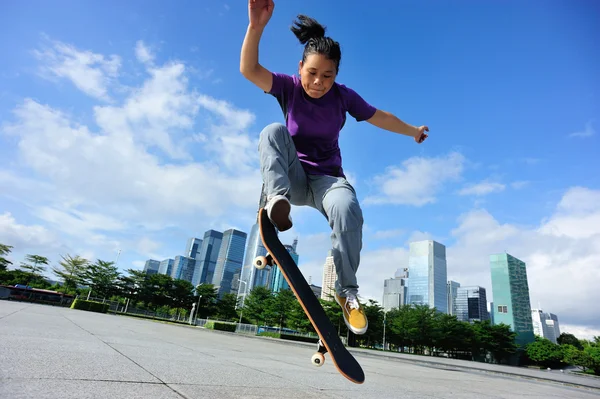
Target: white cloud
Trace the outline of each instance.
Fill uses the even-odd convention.
[[[149,48],[145,45],[143,41],[140,40],[136,42],[135,54],[139,62],[146,64],[152,64],[154,60],[154,55]]]
[[[464,168],[465,159],[461,154],[454,152],[444,156],[432,158],[418,157],[413,157],[404,161],[401,166],[394,166],[387,168],[385,173],[375,177],[374,182],[379,192],[366,198],[362,203],[369,204],[404,204],[416,206],[422,206],[436,201],[436,195],[447,182],[459,180]]]
[[[528,181],[516,181],[511,183],[511,187],[514,189],[520,189],[525,187],[531,183]]]
[[[116,77],[121,66],[121,58],[116,55],[106,56],[88,51],[80,51],[74,46],[45,38],[50,43],[39,50],[34,50],[33,54],[42,62],[40,69],[41,76],[49,79],[60,78],[67,78],[80,90],[92,97],[103,100],[109,100],[108,88]]]
[[[255,117],[250,111],[237,109],[233,104],[198,93],[189,88],[185,64],[178,62],[168,62],[163,65],[146,65],[149,77],[137,87],[131,88],[121,103],[108,106],[100,104],[92,108],[96,125],[77,123],[80,117],[27,97],[13,109],[14,118],[2,125],[0,132],[10,136],[15,145],[11,170],[0,166],[0,187],[8,187],[14,199],[29,204],[33,215],[45,222],[45,229],[60,234],[62,239],[85,246],[90,254],[112,251],[127,245],[145,255],[157,252],[156,242],[143,238],[149,230],[163,229],[170,226],[196,232],[198,220],[207,226],[247,217],[249,210],[255,211],[261,184],[255,141],[248,131]],[[47,68],[79,82],[78,75],[68,74],[62,68],[78,59],[82,75],[92,74],[94,85],[76,85],[86,94],[94,93],[96,98],[104,99],[109,84],[103,78],[117,75],[113,64],[102,55],[76,50],[70,45],[54,42],[53,47],[38,55]],[[148,62],[150,53],[145,53],[139,41],[137,55]],[[96,73],[85,69],[95,68]]]
[[[495,192],[500,192],[505,189],[505,185],[500,183],[487,181],[481,181],[483,182],[468,185],[463,188],[459,191],[459,195],[470,195],[481,196],[489,194]]]
[[[592,125],[592,121],[588,121],[585,126],[584,130],[571,133],[567,136],[572,137],[586,138],[594,136],[596,133],[596,131]]]
[[[0,215],[0,243],[11,246],[13,246],[12,252],[7,258],[13,262],[13,267],[17,267],[21,259],[17,259],[15,254],[20,253],[20,248],[27,248],[28,253],[33,253],[44,256],[53,256],[57,250],[61,248],[60,239],[56,234],[44,226],[35,224],[33,225],[20,224],[10,212],[6,212]]]
[[[403,235],[406,231],[402,229],[392,229],[390,230],[384,230],[376,231],[372,236],[376,239],[387,239],[397,237]]]
[[[531,301],[532,305],[542,302],[544,310],[557,314],[560,322],[573,325],[585,325],[600,329],[600,312],[591,307],[580,305],[600,302],[600,292],[595,288],[600,278],[600,271],[597,267],[600,263],[600,201],[597,201],[600,191],[578,188],[572,188],[565,193],[553,214],[538,226],[520,226],[500,223],[486,210],[474,210],[459,218],[459,226],[451,232],[457,242],[448,247],[448,277],[465,285],[480,285],[487,288],[489,297],[492,297],[489,264],[489,254],[506,252],[526,262]]]

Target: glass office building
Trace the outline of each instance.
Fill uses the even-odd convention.
[[[223,237],[223,233],[213,230],[209,230],[205,232],[201,245],[198,250],[197,259],[197,264],[196,273],[192,282],[195,287],[201,284],[212,284],[218,256],[220,251]]]
[[[456,306],[456,315],[458,320],[468,322],[489,320],[489,315],[487,309],[487,300],[485,288],[476,286],[457,287]]]
[[[238,290],[238,303],[243,304],[245,297],[252,291],[254,287],[261,286],[269,286],[271,269],[269,266],[261,270],[256,269],[253,264],[254,259],[258,256],[263,256],[267,254],[267,250],[262,243],[259,230],[259,226],[257,223],[252,226],[248,239],[245,257],[241,274],[240,281],[245,282],[240,284]]]
[[[425,240],[410,243],[409,262],[408,268],[410,275],[408,282],[408,293],[407,304],[424,304],[436,308],[437,312],[448,313],[447,275],[446,250],[444,245],[432,240]]]
[[[270,288],[272,292],[278,292],[285,289],[291,289],[285,278],[278,267],[275,264],[271,272],[271,281]],[[294,245],[290,245],[284,244],[284,246],[290,254],[297,266],[299,261],[299,256],[296,251],[297,241],[294,241]]]
[[[456,305],[457,291],[460,286],[460,283],[453,281],[448,281],[447,285],[448,305],[448,314],[451,315],[455,315],[457,314]]]
[[[529,292],[526,269],[526,264],[522,261],[506,253],[490,255],[491,279],[492,279],[494,323],[499,324],[503,323],[509,325],[512,331],[517,332],[516,343],[521,346],[534,341],[534,336]]]
[[[247,233],[234,229],[230,229],[223,232],[223,237],[214,272],[212,283],[218,291],[218,298],[222,298],[223,295],[227,293],[236,292],[238,288],[232,286],[234,275],[241,273],[244,257],[247,235]]]

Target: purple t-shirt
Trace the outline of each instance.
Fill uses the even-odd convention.
[[[269,93],[277,99],[285,116],[286,124],[295,145],[299,159],[307,174],[338,176],[345,177],[342,166],[341,152],[338,143],[339,134],[346,121],[346,112],[359,121],[367,120],[374,115],[376,108],[368,103],[354,91],[344,85],[335,83],[325,96],[318,99],[313,99],[306,94],[298,77],[279,73],[273,73],[273,84]]]

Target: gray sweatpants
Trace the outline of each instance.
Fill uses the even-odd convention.
[[[346,179],[342,177],[311,175],[306,174],[298,158],[294,144],[285,125],[278,123],[273,123],[264,128],[259,137],[259,150],[264,193],[268,198],[278,194],[285,195],[293,205],[314,207],[324,215],[332,229],[331,238],[333,258],[337,274],[335,289],[339,296],[345,296],[349,293],[356,295],[358,290],[356,275],[360,260],[360,252],[362,248],[362,237],[363,215],[354,189]]]

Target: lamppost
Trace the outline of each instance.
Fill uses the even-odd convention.
[[[387,350],[386,349],[385,335],[386,323],[386,317],[387,313],[384,309],[383,329],[383,351]]]
[[[200,310],[200,303],[202,296],[203,295],[199,295],[199,296],[196,308],[195,321],[194,325],[195,324],[197,323],[198,315],[198,314]]]
[[[244,289],[244,293],[241,306],[239,323],[240,325],[242,321],[243,310],[244,302],[245,302],[245,298],[247,291],[247,284],[245,281],[241,280],[240,281],[240,286],[243,282],[245,288]]]

